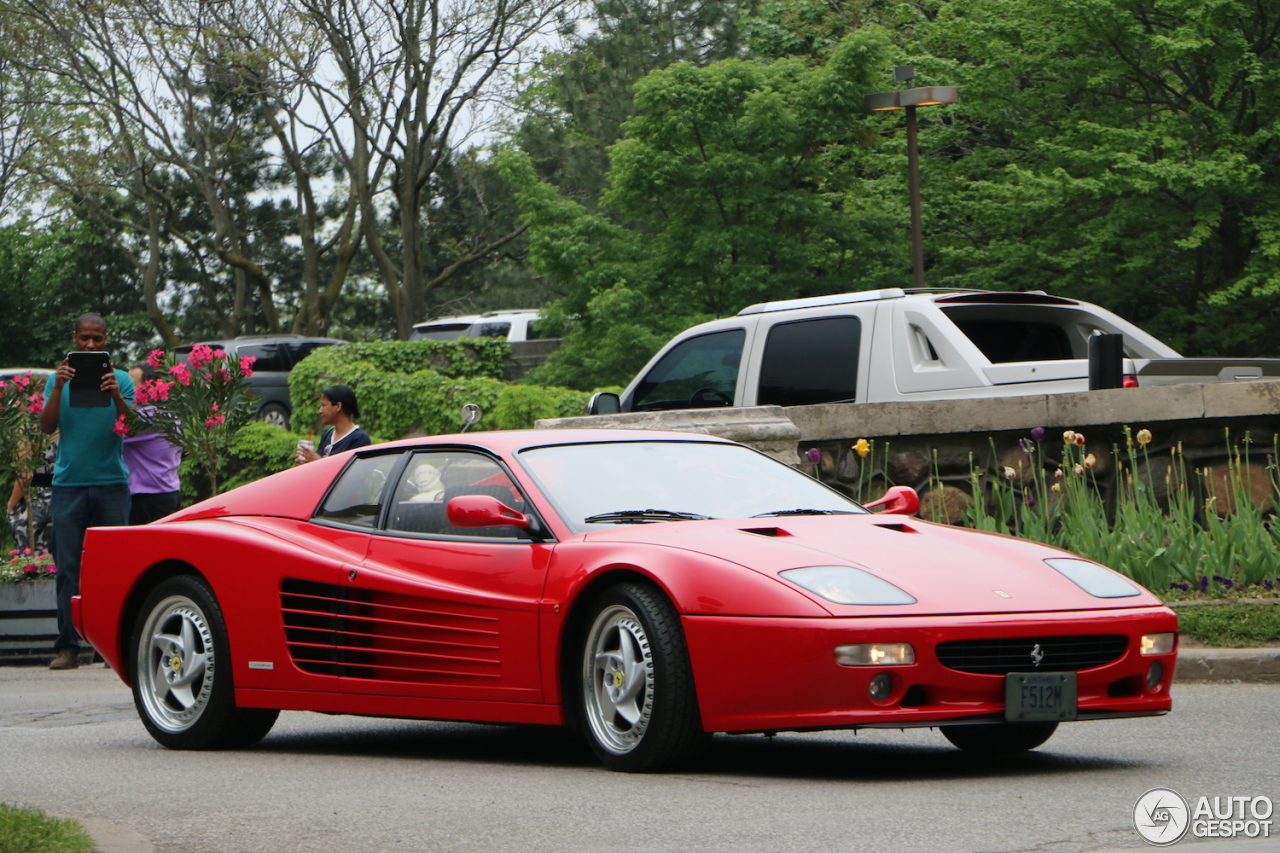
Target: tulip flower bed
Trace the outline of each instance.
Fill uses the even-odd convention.
[[[1084,434],[1067,430],[1059,442],[1038,428],[1019,441],[1020,452],[993,471],[973,463],[969,477],[971,501],[961,523],[977,529],[1016,535],[1073,551],[1125,573],[1168,600],[1280,598],[1280,522],[1274,512],[1280,505],[1280,450],[1274,444],[1259,450],[1246,435],[1236,443],[1226,434],[1226,466],[1197,468],[1184,457],[1180,444],[1160,453],[1147,453],[1153,439],[1150,430],[1124,431],[1124,445],[1091,449]],[[888,444],[860,440],[851,450],[867,462],[848,490],[862,503],[879,496],[884,484],[870,472],[888,470]],[[942,511],[928,502],[936,490],[924,490],[921,516],[942,518]],[[1104,488],[1095,472],[1107,466],[1110,488]],[[804,457],[808,463],[818,462],[816,455]]]

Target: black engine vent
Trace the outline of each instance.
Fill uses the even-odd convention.
[[[1078,636],[1051,636],[953,641],[941,643],[935,648],[939,661],[948,668],[965,672],[987,674],[1004,674],[1010,672],[1054,672],[1083,670],[1111,663],[1124,655],[1129,639],[1123,635],[1082,635]]]

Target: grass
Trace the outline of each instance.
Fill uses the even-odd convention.
[[[1187,638],[1192,638],[1209,646],[1222,647],[1256,647],[1271,642],[1280,642],[1280,605],[1254,604],[1215,601],[1191,606],[1176,606],[1180,633]]]
[[[80,825],[73,820],[53,818],[38,810],[17,807],[0,802],[0,853],[94,853],[96,846]]]

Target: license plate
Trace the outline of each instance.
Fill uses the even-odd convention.
[[[1005,675],[1006,720],[1018,722],[1027,721],[1068,721],[1077,719],[1077,674],[1073,672],[1054,673],[1009,673]]]

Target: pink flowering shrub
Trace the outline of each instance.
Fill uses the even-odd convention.
[[[131,423],[134,430],[153,430],[161,433],[208,475],[212,494],[218,494],[218,467],[229,455],[234,435],[251,420],[251,401],[247,383],[254,361],[253,357],[233,358],[222,350],[203,345],[193,347],[184,362],[160,350],[153,351],[147,360],[159,373],[157,378],[140,384],[135,392],[136,411]]]
[[[29,548],[21,550],[15,549],[9,551],[5,557],[0,560],[0,583],[7,583],[54,578],[56,571],[51,555],[46,552],[33,552]]]
[[[17,479],[28,479],[33,471],[45,464],[43,457],[50,440],[39,428],[39,415],[44,407],[44,383],[42,377],[34,377],[30,374],[20,374],[7,381],[0,381],[0,470]]]

